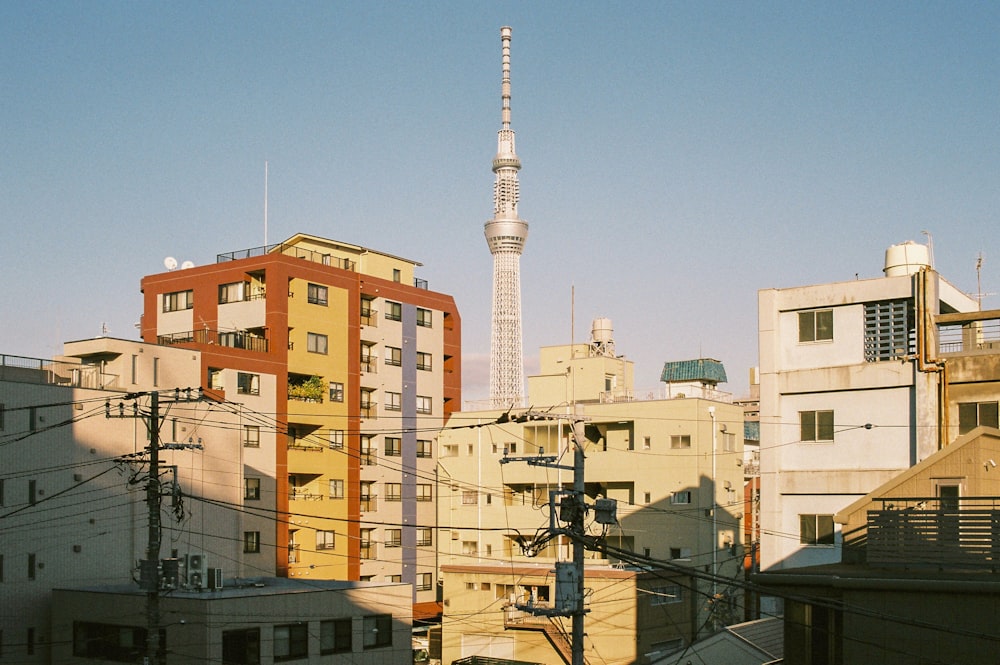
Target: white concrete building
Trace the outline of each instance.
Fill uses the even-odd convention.
[[[935,315],[977,310],[977,303],[930,268],[927,247],[912,242],[888,248],[884,277],[784,289],[766,289],[759,291],[761,474],[761,569],[766,570],[839,562],[841,537],[833,522],[833,515],[856,499],[945,446],[950,438],[944,364],[938,357]]]

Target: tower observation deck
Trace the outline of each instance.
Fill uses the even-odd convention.
[[[519,184],[518,175],[521,165],[515,151],[515,135],[511,127],[511,109],[510,56],[511,28],[504,26],[501,30],[502,52],[502,123],[498,135],[498,145],[492,168],[495,175],[494,194],[494,217],[485,224],[485,237],[494,260],[492,306],[490,380],[490,403],[493,408],[507,408],[522,405],[524,384],[519,263],[528,233],[528,224],[518,217]]]

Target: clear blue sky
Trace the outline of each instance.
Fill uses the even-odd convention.
[[[575,339],[583,342],[596,315],[613,319],[618,352],[636,361],[637,388],[655,388],[663,362],[706,356],[724,361],[734,392],[745,391],[747,369],[756,363],[756,290],[880,275],[886,246],[932,233],[937,269],[961,289],[976,292],[976,254],[984,252],[983,291],[1000,292],[1000,2],[757,3],[725,2],[406,3],[402,2],[8,2],[0,3],[0,258],[2,269],[0,353],[47,357],[59,352],[63,341],[97,336],[104,322],[114,337],[136,338],[141,276],[162,271],[164,256],[205,264],[223,252],[263,245],[264,162],[269,161],[269,241],[305,232],[364,245],[419,261],[432,288],[455,296],[463,318],[467,399],[483,397],[489,346],[491,260],[482,225],[492,215],[492,161],[500,119],[500,26],[512,25],[513,122],[522,169],[520,214],[531,226],[522,266],[525,353],[529,372],[537,365],[537,348],[571,340],[571,290],[575,287]],[[988,296],[983,306],[1000,308],[1000,296]]]

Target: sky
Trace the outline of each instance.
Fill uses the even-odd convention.
[[[487,397],[492,263],[482,226],[492,215],[493,159],[501,116],[500,26],[512,26],[512,123],[522,164],[519,214],[530,226],[521,268],[526,373],[537,371],[539,347],[586,341],[594,317],[611,318],[617,352],[634,361],[637,390],[656,389],[664,361],[711,357],[724,362],[732,393],[747,392],[749,368],[757,364],[757,290],[879,277],[886,247],[909,240],[932,243],[935,266],[944,277],[969,294],[984,292],[983,308],[1000,308],[1000,251],[997,221],[1000,197],[1000,2],[436,2],[10,2],[0,6],[0,353],[50,359],[67,342],[101,335],[137,340],[142,276],[162,272],[165,256],[206,265],[223,253],[280,241],[302,231],[420,261],[417,276],[456,299],[463,325],[464,399]],[[265,162],[267,166],[267,228],[265,233]]]

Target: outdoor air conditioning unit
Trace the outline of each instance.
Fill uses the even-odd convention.
[[[187,586],[190,588],[201,589],[207,587],[207,580],[208,570],[206,556],[200,552],[186,555]]]
[[[210,568],[208,571],[208,587],[213,590],[221,590],[223,587],[223,568]]]

